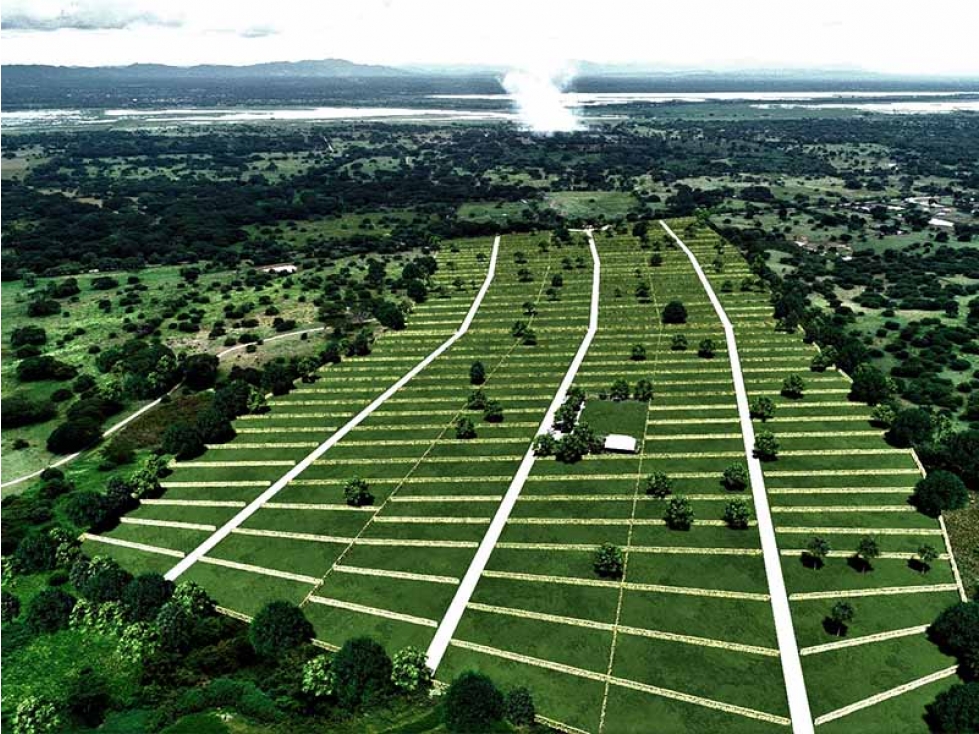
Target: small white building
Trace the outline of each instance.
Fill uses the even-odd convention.
[[[605,437],[604,450],[612,452],[635,454],[637,450],[637,443],[636,439],[630,436],[621,434],[610,434]]]

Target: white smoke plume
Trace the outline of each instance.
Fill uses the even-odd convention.
[[[512,70],[506,74],[502,81],[503,88],[513,97],[522,126],[534,132],[546,134],[579,130],[584,127],[574,108],[566,105],[562,92],[570,83],[574,76],[574,69],[568,66],[558,67],[543,64],[530,67]]]

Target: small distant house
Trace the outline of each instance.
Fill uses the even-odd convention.
[[[619,453],[627,453],[634,454],[637,450],[637,443],[636,439],[630,436],[621,434],[610,434],[605,437],[604,450]]]
[[[287,263],[281,263],[270,265],[257,268],[262,272],[278,274],[291,274],[296,272],[298,268],[295,264]]]

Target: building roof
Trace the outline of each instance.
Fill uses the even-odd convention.
[[[628,435],[616,434],[610,434],[606,436],[604,447],[606,450],[635,453],[637,448],[637,443],[636,439]]]

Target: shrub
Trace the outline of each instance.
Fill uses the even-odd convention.
[[[739,498],[729,501],[723,510],[723,519],[731,529],[746,529],[749,524],[751,516],[750,508],[745,500]]]
[[[51,453],[62,455],[75,453],[97,442],[103,436],[99,421],[86,417],[73,420],[69,420],[55,428],[46,440],[46,447]]]
[[[157,616],[155,626],[160,646],[165,650],[177,653],[183,653],[190,649],[196,625],[196,619],[192,612],[182,603],[175,598],[163,605]]]
[[[432,678],[432,673],[427,664],[425,653],[413,647],[408,647],[399,651],[394,657],[392,664],[391,681],[395,688],[405,692],[425,691],[431,686]]]
[[[688,347],[688,340],[686,336],[682,334],[674,334],[671,339],[671,350],[676,351],[685,351]]]
[[[55,704],[49,701],[32,696],[26,696],[17,706],[11,721],[13,734],[49,734],[63,730],[64,722]]]
[[[361,637],[347,641],[334,657],[332,663],[332,668],[335,678],[335,695],[340,706],[347,709],[353,709],[376,702],[389,692],[392,678],[392,662],[382,646],[368,637]]]
[[[485,409],[488,403],[488,399],[484,390],[480,388],[472,391],[466,401],[466,409],[473,410],[481,410]]]
[[[14,558],[18,568],[22,573],[29,574],[52,570],[56,565],[56,559],[57,543],[45,533],[39,533],[35,532],[25,537],[18,543]]]
[[[505,698],[505,719],[515,726],[525,727],[533,724],[536,716],[536,711],[532,696],[529,690],[523,686],[510,691]]]
[[[658,497],[666,497],[672,493],[673,486],[673,482],[667,474],[660,472],[656,472],[646,477],[644,483],[646,494]]]
[[[57,415],[57,407],[52,401],[32,398],[28,396],[15,394],[3,400],[2,405],[2,416],[4,428],[15,428],[44,422],[51,419]]]
[[[754,455],[759,459],[763,461],[770,461],[777,458],[779,447],[778,441],[772,432],[765,430],[757,433],[755,438]]]
[[[95,728],[101,725],[111,701],[107,681],[103,675],[90,667],[84,667],[72,675],[69,681],[66,699],[67,707],[73,719],[89,728]]]
[[[647,379],[641,379],[637,381],[633,394],[633,397],[636,401],[648,403],[654,398],[654,388],[652,382]]]
[[[73,379],[77,373],[77,367],[61,362],[50,356],[36,356],[22,360],[17,366],[16,372],[18,380],[26,382],[49,380],[61,381]]]
[[[775,402],[770,398],[765,396],[761,396],[752,401],[750,405],[750,414],[753,419],[760,420],[766,422],[775,416],[776,408]]]
[[[688,315],[685,307],[681,301],[674,300],[667,303],[663,310],[661,318],[664,324],[682,324],[686,323]]]
[[[887,434],[887,440],[897,447],[906,448],[927,442],[931,437],[933,429],[933,424],[931,416],[926,410],[919,408],[908,408],[897,413]]]
[[[180,422],[168,426],[164,431],[162,436],[161,447],[164,453],[173,455],[180,460],[185,460],[195,458],[204,452],[205,448],[204,442],[199,431],[196,427],[185,422]]]
[[[876,427],[885,428],[890,428],[896,416],[894,408],[887,404],[880,403],[874,406],[871,411],[871,416],[870,423]]]
[[[370,505],[374,502],[374,497],[370,491],[368,483],[364,480],[358,477],[354,477],[347,481],[344,487],[344,496],[347,504],[354,507],[360,507]]]
[[[51,633],[67,627],[71,613],[76,601],[74,597],[59,589],[48,588],[41,591],[29,602],[26,613],[25,622],[28,628],[35,633]]]
[[[960,478],[951,472],[940,470],[934,470],[926,477],[918,481],[910,501],[920,512],[931,517],[938,517],[943,511],[959,509],[967,505],[969,500],[968,490]]]
[[[157,573],[145,573],[132,580],[123,590],[121,599],[129,619],[133,621],[142,621],[147,622],[155,619],[163,605],[173,596],[174,584]]]
[[[533,450],[536,457],[546,457],[554,455],[557,445],[556,439],[549,433],[537,435],[533,442]]]
[[[455,422],[455,436],[457,439],[464,440],[475,438],[477,434],[472,420],[465,416],[460,416]]]
[[[694,521],[694,512],[689,499],[682,495],[678,495],[669,500],[664,518],[667,525],[670,529],[684,531],[689,530]]]
[[[194,426],[198,434],[203,442],[217,444],[229,441],[236,436],[236,432],[227,416],[220,411],[209,406],[198,414]]]
[[[621,578],[624,566],[624,556],[622,550],[613,544],[609,543],[603,543],[596,551],[593,561],[593,566],[596,573],[603,578]]]
[[[647,358],[647,354],[646,349],[642,344],[637,344],[632,347],[631,352],[630,358],[634,361],[645,361]]]
[[[4,589],[0,593],[0,620],[5,623],[12,621],[20,614],[21,603],[18,597]]]
[[[803,397],[806,386],[805,382],[801,376],[797,374],[791,374],[784,379],[781,391],[782,396],[792,399],[798,399]]]
[[[10,337],[10,344],[15,349],[26,345],[43,346],[47,341],[47,335],[44,328],[36,325],[24,325],[26,326],[14,328]]]
[[[501,423],[504,419],[504,413],[502,405],[498,401],[493,400],[488,401],[484,409],[484,421],[491,423]]]
[[[486,380],[486,373],[484,365],[481,361],[476,361],[471,365],[469,373],[470,383],[476,385],[484,384]]]
[[[712,339],[706,338],[701,341],[698,346],[698,356],[705,359],[711,359],[715,356],[716,346]]]
[[[735,462],[724,469],[722,482],[726,489],[730,491],[744,491],[747,487],[749,483],[749,472],[747,466],[741,462]]]
[[[109,509],[103,495],[90,490],[82,490],[69,495],[63,507],[65,514],[73,525],[84,530],[89,530],[103,524],[109,515]]]
[[[305,662],[302,672],[301,691],[315,698],[323,698],[333,695],[335,688],[335,676],[330,657],[323,655],[319,655]]]
[[[466,733],[490,731],[502,719],[505,711],[504,697],[488,677],[479,673],[468,671],[458,676],[451,684],[444,698],[445,725],[450,732]]]
[[[184,362],[183,367],[185,384],[191,389],[196,391],[208,389],[214,386],[217,376],[219,359],[213,354],[196,354],[188,357]]]
[[[853,382],[850,394],[851,399],[871,405],[876,405],[889,399],[895,391],[894,382],[875,366],[865,363],[858,365],[853,375]]]
[[[610,398],[615,401],[621,401],[629,399],[630,389],[629,383],[622,379],[617,379],[612,384],[609,393]]]
[[[313,636],[313,628],[299,607],[284,601],[274,601],[265,605],[252,620],[249,627],[249,638],[256,653],[262,657],[273,659],[291,650],[308,641]]]
[[[100,604],[111,601],[117,601],[121,599],[123,591],[132,579],[132,575],[124,569],[112,558],[101,556],[97,556],[89,563],[80,580],[77,579],[74,565],[72,569],[72,582],[83,596],[90,601]]]

